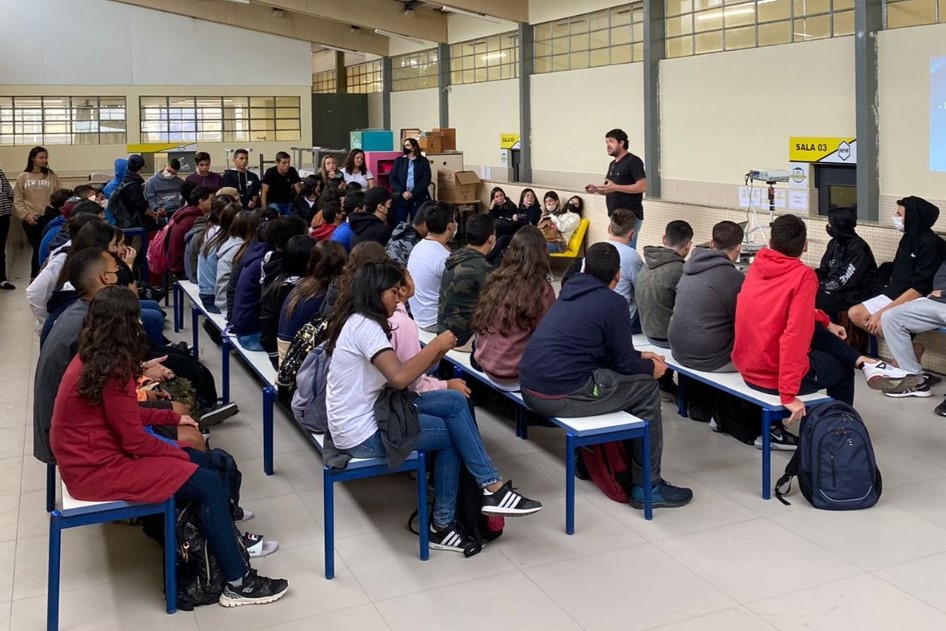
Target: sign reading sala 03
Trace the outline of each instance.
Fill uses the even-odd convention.
[[[857,160],[856,139],[852,138],[832,137],[789,137],[789,161],[795,162],[842,164],[856,165]]]

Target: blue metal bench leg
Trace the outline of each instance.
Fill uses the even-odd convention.
[[[170,299],[170,272],[166,270],[163,276],[165,295],[165,307],[170,305],[169,297]]]
[[[61,516],[58,510],[52,510],[50,515],[49,552],[47,598],[47,631],[58,631],[59,614],[61,545]]]
[[[677,395],[678,413],[682,418],[688,418],[687,392],[688,386],[688,379],[683,375],[678,372],[678,391]]]
[[[869,353],[871,357],[878,357],[878,338],[874,335],[870,335],[869,340]]]
[[[519,437],[523,440],[528,440],[528,416],[529,410],[524,406],[518,406],[517,404],[516,418],[518,433]]]
[[[230,402],[230,357],[231,343],[227,335],[222,335],[221,351],[222,353],[221,361],[222,365],[222,402],[226,404]]]
[[[642,442],[642,458],[644,501],[644,515],[646,520],[652,520],[653,516],[653,486],[651,462],[651,441],[649,433],[650,427],[650,422],[648,421],[645,427],[644,432],[641,438]]]
[[[176,576],[176,512],[174,495],[165,502],[164,521],[165,540],[164,545],[164,561],[166,604],[166,610],[168,614],[173,614],[177,611]]]
[[[335,574],[334,569],[334,481],[331,473],[328,467],[325,466],[323,480],[323,517],[325,561],[325,578],[329,580],[333,579]],[[423,502],[426,503],[426,494]]]
[[[418,452],[417,467],[418,518],[419,546],[419,553],[421,561],[427,561],[429,558],[429,533],[428,518],[426,460],[426,452]]]
[[[56,464],[47,464],[47,486],[46,509],[49,514],[55,509],[56,491]]]
[[[264,473],[267,475],[272,475],[274,470],[274,458],[273,454],[274,444],[274,408],[276,393],[274,386],[267,386],[263,388],[263,455]]]
[[[567,535],[573,535],[575,528],[575,471],[576,465],[575,461],[576,445],[576,436],[571,432],[566,433],[566,498],[565,531]]]
[[[194,359],[199,359],[199,326],[198,326],[200,314],[200,310],[193,304],[191,307],[192,332],[193,346],[193,355]]]
[[[178,321],[181,329],[185,328],[184,317],[184,293],[179,283],[174,283],[175,301],[175,309],[178,315]]]
[[[762,498],[766,500],[771,499],[771,426],[773,420],[772,410],[767,409],[763,409],[762,414]]]

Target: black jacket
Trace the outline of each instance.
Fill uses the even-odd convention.
[[[429,199],[429,187],[432,175],[429,161],[424,156],[414,159],[414,185],[410,192],[413,196],[412,201],[418,204]],[[410,157],[402,155],[396,159],[390,175],[390,182],[395,201],[404,199],[400,196],[406,189]]]
[[[412,453],[420,435],[419,414],[414,400],[417,395],[405,389],[399,390],[386,386],[379,395],[374,406],[375,419],[381,436],[390,470],[396,469]]]
[[[519,215],[525,215],[526,220],[529,224],[537,226],[541,218],[543,211],[542,207],[538,203],[530,206],[522,205],[519,208]]]
[[[368,241],[374,241],[383,246],[387,245],[391,235],[391,230],[382,219],[378,218],[374,213],[369,213],[362,212],[350,214],[349,221],[353,234],[351,241],[351,249],[360,243]]]
[[[875,285],[877,273],[877,266],[871,248],[855,231],[857,223],[856,210],[848,207],[829,210],[828,233],[832,238],[817,270],[820,286],[817,302],[818,308],[828,312],[845,310],[873,296],[876,291]]]
[[[890,298],[895,299],[910,288],[925,296],[933,290],[933,279],[938,268],[946,259],[946,242],[931,230],[939,215],[939,208],[922,198],[911,196],[901,200],[906,210],[904,220],[904,235],[901,239],[893,263],[893,269],[890,280],[884,293]]]
[[[139,224],[149,231],[157,230],[158,226],[154,219],[144,213],[149,210],[147,201],[144,195],[144,191],[145,181],[139,173],[128,171],[125,175],[121,184],[119,193],[122,203],[129,214],[133,217],[137,217]]]

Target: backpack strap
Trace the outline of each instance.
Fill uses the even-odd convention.
[[[775,485],[775,492],[776,498],[784,505],[789,506],[792,504],[784,499],[783,495],[790,495],[792,491],[791,483],[793,478],[797,476],[800,460],[800,455],[799,450],[796,450],[786,467],[784,474],[778,479]],[[783,493],[782,487],[788,485]]]

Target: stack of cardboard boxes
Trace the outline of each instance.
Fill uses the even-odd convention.
[[[479,200],[478,191],[481,180],[474,171],[463,170],[463,154],[456,151],[456,130],[452,128],[436,128],[424,133],[417,129],[401,129],[402,143],[408,138],[417,138],[420,147],[426,154],[431,164],[432,172],[437,183],[437,200],[453,204],[473,204]]]

